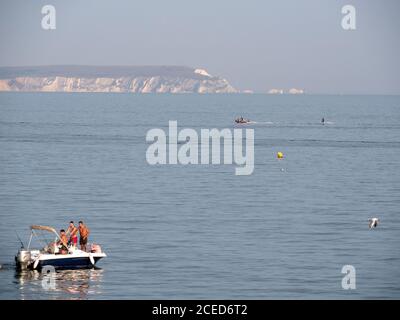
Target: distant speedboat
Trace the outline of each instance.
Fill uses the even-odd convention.
[[[61,241],[60,237],[53,227],[34,225],[30,227],[31,233],[29,243],[26,249],[23,247],[19,250],[15,258],[16,263],[18,268],[34,270],[43,268],[45,266],[51,266],[57,269],[75,269],[92,268],[102,258],[106,257],[105,253],[101,251],[101,247],[94,244],[90,245],[87,252],[83,251],[72,246],[67,246],[68,252],[63,252],[57,243]],[[45,231],[55,235],[55,240],[46,245],[41,249],[32,249],[30,248],[33,236],[37,236],[35,230]]]
[[[238,118],[234,120],[236,121],[235,122],[239,124],[245,124],[251,122],[249,121],[251,120],[242,118]]]

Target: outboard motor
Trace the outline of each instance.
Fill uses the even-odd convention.
[[[28,268],[27,267],[31,262],[31,252],[27,250],[21,249],[15,258],[17,264],[20,268],[24,269]]]

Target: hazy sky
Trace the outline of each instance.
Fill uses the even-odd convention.
[[[256,0],[237,1],[233,0],[148,0],[144,1],[126,0],[0,0],[0,35],[1,41],[0,66],[14,66],[64,64],[118,65],[182,65],[206,68],[211,74],[225,76],[237,89],[251,89],[264,92],[271,88],[284,88],[299,87],[313,93],[389,93],[400,94],[400,1],[396,0],[303,0],[276,0],[272,1]],[[341,28],[341,7],[347,4],[355,5],[357,11],[356,30],[346,31]],[[41,28],[41,7],[47,3],[56,7],[56,30],[46,31]]]

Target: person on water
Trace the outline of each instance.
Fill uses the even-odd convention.
[[[87,248],[86,247],[88,241],[88,237],[90,232],[88,228],[83,222],[84,221],[79,221],[79,226],[80,240],[80,244],[81,250],[86,252]]]
[[[70,221],[70,223],[66,233],[68,235],[69,233],[70,237],[69,243],[73,245],[75,247],[77,246],[78,238],[77,233],[78,235],[78,228],[76,228],[73,221]]]
[[[325,124],[325,121],[324,116],[321,121],[322,124]]]
[[[60,232],[60,239],[61,240],[57,241],[57,244],[60,248],[60,252],[61,254],[65,254],[68,253],[67,242],[68,244],[68,239],[66,233],[64,229],[61,229]]]

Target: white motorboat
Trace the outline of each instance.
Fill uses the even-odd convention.
[[[46,226],[34,225],[30,227],[31,233],[27,248],[22,247],[18,252],[15,258],[17,266],[22,269],[40,269],[46,266],[51,266],[57,269],[91,268],[95,266],[98,261],[106,256],[99,245],[94,244],[88,245],[88,251],[83,251],[72,245],[66,245],[67,251],[62,250],[59,244],[62,241],[54,228]],[[41,249],[32,249],[31,245],[33,237],[38,235],[34,232],[38,230],[48,232],[55,236],[55,240],[46,245]]]

